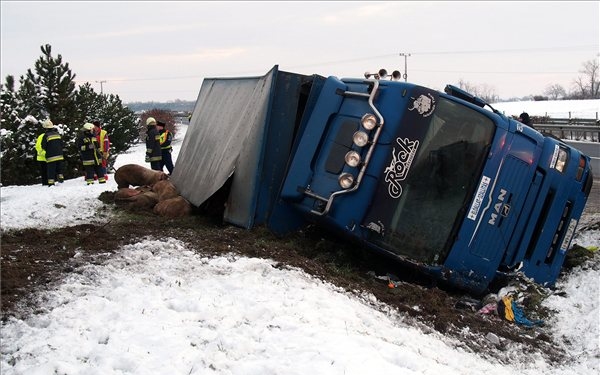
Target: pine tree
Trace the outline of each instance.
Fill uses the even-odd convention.
[[[28,69],[26,74],[20,78],[20,85],[17,95],[26,111],[20,117],[30,116],[39,122],[47,118],[52,121],[63,138],[64,156],[64,172],[65,178],[71,178],[79,174],[79,156],[75,146],[78,118],[75,103],[76,88],[74,80],[75,76],[70,69],[68,63],[64,63],[60,54],[55,59],[52,55],[51,45],[41,46],[42,56],[34,63],[34,69]],[[19,172],[19,176],[9,176],[20,183],[31,183],[31,174],[26,165],[22,167],[27,169]],[[42,130],[38,129],[37,134]],[[3,182],[7,180],[3,177]]]
[[[118,153],[124,152],[137,142],[139,137],[138,124],[138,119],[136,115],[124,105],[119,97],[112,94],[108,95],[103,95],[104,99],[104,105],[100,114],[100,118],[110,136],[114,156]]]
[[[0,106],[1,110],[0,131],[0,157],[2,164],[2,184],[7,185],[22,183],[33,183],[39,176],[39,167],[36,160],[35,142],[42,129],[35,117],[24,114],[27,112],[14,89],[14,77],[7,75],[5,84],[0,87]]]
[[[39,180],[39,167],[36,161],[35,142],[42,129],[40,124],[45,118],[50,118],[61,135],[63,140],[65,162],[64,171],[65,178],[80,177],[82,168],[78,151],[75,146],[77,133],[84,123],[98,119],[106,126],[112,144],[111,159],[114,160],[119,152],[125,151],[138,139],[138,126],[135,114],[123,105],[118,96],[97,94],[88,82],[77,90],[74,80],[75,76],[71,71],[68,63],[63,62],[62,56],[52,57],[50,45],[41,46],[42,56],[34,63],[34,69],[28,69],[26,74],[20,77],[18,90],[15,89],[15,79],[11,76],[6,76],[6,84],[0,86],[1,123],[0,142],[0,155],[2,166],[1,182],[5,185],[34,183]]]
[[[15,131],[18,126],[20,113],[19,113],[17,96],[15,90],[15,82],[13,76],[10,75],[6,77],[6,81],[4,85],[0,85],[0,114],[1,112],[0,121],[1,129],[8,131]]]
[[[54,123],[69,124],[73,124],[78,120],[75,115],[76,111],[75,101],[76,89],[74,80],[75,76],[71,71],[68,63],[63,63],[60,53],[55,59],[51,54],[51,45],[47,45],[40,47],[43,54],[35,63],[34,72],[29,68],[24,79],[26,91],[20,94],[30,99],[34,98],[37,103],[31,103],[30,107],[34,116],[39,117],[49,117]]]

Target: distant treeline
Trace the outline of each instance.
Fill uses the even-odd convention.
[[[145,112],[154,109],[158,109],[170,111],[175,112],[192,112],[195,105],[195,101],[191,101],[175,100],[176,101],[164,102],[133,102],[125,104],[130,110],[137,113]]]

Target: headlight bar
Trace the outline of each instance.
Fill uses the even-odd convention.
[[[360,185],[379,137],[381,133],[384,123],[384,119],[373,103],[376,94],[379,86],[379,80],[367,79],[363,82],[368,82],[373,84],[373,87],[370,93],[365,93],[346,91],[345,90],[344,95],[350,96],[367,97],[369,105],[377,117],[380,125],[377,127],[374,135],[366,154],[364,161],[354,184],[352,187],[334,192],[327,198],[314,193],[313,193],[308,186],[304,191],[307,196],[326,202],[325,208],[321,211],[311,210],[311,213],[321,216],[326,215],[331,208],[334,199],[339,195],[348,193],[357,190]]]

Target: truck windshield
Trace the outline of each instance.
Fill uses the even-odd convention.
[[[438,264],[444,261],[447,252],[454,241],[454,234],[469,202],[477,185],[495,130],[493,121],[475,110],[444,98],[439,98],[435,112],[431,116],[427,131],[420,143],[419,149],[406,179],[402,185],[403,191],[395,206],[389,208],[393,210],[391,225],[387,228],[384,236],[375,241],[382,247],[399,255],[417,261],[432,264]]]

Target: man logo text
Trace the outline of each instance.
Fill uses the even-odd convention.
[[[491,217],[487,223],[491,225],[496,225],[496,220],[499,214],[504,217],[507,217],[510,211],[510,206],[504,203],[506,198],[507,190],[501,189],[499,194],[497,198],[497,202],[494,205],[494,211],[491,215]]]

